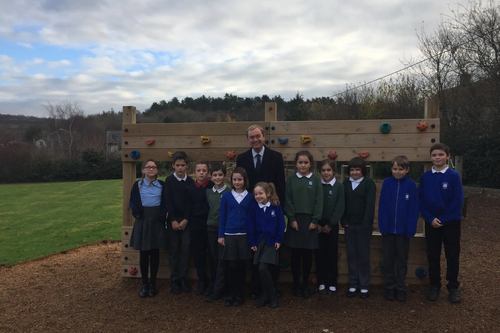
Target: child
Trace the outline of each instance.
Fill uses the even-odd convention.
[[[142,178],[134,183],[131,192],[129,204],[133,215],[136,219],[133,228],[130,240],[131,247],[140,251],[140,267],[143,286],[139,296],[143,298],[148,296],[153,297],[157,294],[155,282],[159,266],[159,248],[165,249],[166,239],[165,219],[167,214],[165,198],[166,194],[164,181],[157,180],[158,172],[158,164],[152,159],[146,159],[142,165]],[[148,272],[149,264],[151,267],[151,276],[148,284]]]
[[[185,194],[186,188],[195,182],[186,174],[188,163],[187,155],[182,151],[177,151],[172,155],[173,167],[175,172],[166,178],[165,183],[167,191],[167,205],[168,215],[167,220],[169,228],[167,233],[169,242],[169,266],[171,273],[171,291],[175,296],[183,292],[189,293],[191,288],[186,278],[188,268],[189,260],[191,237],[188,222],[185,218]]]
[[[464,198],[461,181],[458,173],[447,166],[447,162],[450,158],[449,146],[441,143],[433,145],[430,149],[430,155],[433,166],[431,170],[427,171],[421,176],[418,189],[420,201],[420,211],[425,221],[425,228],[429,269],[430,287],[426,297],[430,301],[436,301],[439,297],[441,283],[440,266],[441,244],[444,244],[447,263],[447,272],[446,277],[448,281],[447,288],[449,292],[449,302],[456,303],[461,303],[461,293],[458,289],[459,285],[458,277],[459,267],[460,241],[461,229],[460,230],[462,216],[461,212]]]
[[[336,170],[335,165],[335,161],[327,159],[320,162],[320,169],[322,178],[323,196],[323,214],[318,226],[319,236],[319,246],[316,258],[316,267],[318,282],[318,293],[322,295],[327,293],[335,294],[337,289],[338,267],[338,242],[339,222],[344,212],[345,206],[345,198],[344,187],[342,183],[336,181],[335,176]]]
[[[222,261],[222,256],[224,247],[218,243],[218,238],[220,211],[220,204],[222,195],[230,191],[229,187],[225,185],[226,167],[220,163],[216,163],[211,166],[211,179],[214,183],[213,189],[206,189],[206,195],[209,207],[209,212],[207,220],[207,232],[211,259],[210,261],[210,271],[211,277],[209,286],[206,292],[207,297],[206,301],[211,303],[217,301],[222,293],[225,286],[225,279],[227,268],[224,261]]]
[[[372,235],[376,193],[376,187],[374,181],[366,176],[367,170],[364,160],[360,157],[354,157],[348,164],[350,174],[350,178],[344,180],[345,200],[346,205],[345,212],[342,218],[341,223],[345,230],[345,239],[348,265],[349,279],[349,289],[346,296],[353,299],[360,290],[360,298],[365,299],[369,298],[370,272],[370,241]]]
[[[196,296],[204,293],[208,287],[209,281],[207,274],[207,252],[208,248],[207,223],[209,208],[206,196],[207,189],[211,189],[214,185],[212,181],[208,179],[208,163],[203,161],[197,161],[194,165],[196,181],[187,187],[186,191],[185,200],[186,208],[184,217],[190,225],[191,241],[193,252],[194,265],[197,271],[197,275],[199,280],[197,289],[195,291]]]
[[[251,204],[247,222],[247,234],[249,246],[255,252],[253,264],[258,266],[261,281],[265,295],[260,301],[256,303],[256,307],[262,307],[270,302],[272,310],[278,307],[278,296],[274,284],[274,279],[268,266],[279,266],[279,257],[278,252],[284,236],[285,222],[283,213],[274,185],[271,183],[260,182],[255,185],[254,192],[255,202]]]
[[[285,244],[292,248],[291,260],[291,264],[294,286],[294,297],[310,297],[311,293],[308,287],[310,273],[312,266],[312,251],[318,248],[318,236],[317,225],[322,216],[323,202],[323,196],[320,178],[311,172],[310,170],[314,163],[313,157],[309,151],[300,151],[296,154],[295,161],[297,170],[296,174],[288,177],[286,187],[285,211],[288,218],[288,224],[285,236]],[[301,285],[299,280],[301,260],[303,268],[303,280]]]
[[[406,156],[396,156],[391,162],[392,177],[384,179],[379,200],[378,223],[380,231],[382,235],[382,241],[385,288],[385,298],[390,301],[396,299],[402,302],[406,302],[406,286],[405,282],[407,273],[407,264],[410,242],[410,238],[414,237],[416,231],[419,214],[418,207],[419,203],[417,189],[415,182],[407,177],[410,167],[410,162]],[[396,279],[394,275],[394,268],[395,260],[397,265]]]
[[[219,236],[218,241],[220,245],[224,246],[224,250],[222,259],[228,262],[229,270],[229,279],[228,284],[230,285],[232,294],[225,302],[225,306],[240,306],[243,302],[243,295],[245,279],[245,260],[252,258],[252,253],[248,244],[246,233],[246,223],[248,211],[253,200],[253,195],[247,191],[248,183],[248,176],[245,170],[240,167],[236,167],[233,172],[231,178],[232,191],[223,195],[221,199],[219,227]]]

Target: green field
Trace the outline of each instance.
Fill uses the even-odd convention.
[[[117,240],[121,238],[122,212],[122,180],[114,180],[78,182],[0,185],[0,265],[8,265],[69,249],[97,241],[110,238]]]

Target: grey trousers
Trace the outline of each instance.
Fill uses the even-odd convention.
[[[408,270],[407,265],[410,242],[410,238],[403,235],[389,234],[384,234],[382,237],[383,258],[384,262],[383,271],[386,289],[395,289],[399,291],[404,291],[406,288],[405,282]],[[396,276],[395,273],[395,263],[396,265]]]
[[[171,281],[175,281],[179,279],[183,279],[186,278],[189,262],[190,257],[191,235],[189,228],[179,231],[174,231],[170,224],[168,231],[169,246],[168,251],[169,262],[169,266],[171,274]]]
[[[373,226],[368,230],[362,230],[360,226],[356,225],[351,225],[345,229],[345,240],[347,255],[349,278],[349,287],[359,289],[369,289],[370,281],[370,244]]]
[[[224,249],[224,247],[218,244],[218,227],[212,227],[208,226],[207,230],[211,255],[214,259],[213,264],[215,265],[211,267],[211,274],[213,271],[213,276],[211,275],[211,281],[214,285],[214,292],[220,295],[224,292],[226,280],[227,268],[227,261],[222,260],[222,256]]]

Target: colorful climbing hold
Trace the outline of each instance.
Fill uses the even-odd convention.
[[[391,129],[391,125],[389,123],[385,122],[381,124],[380,128],[381,132],[386,133],[388,133]]]
[[[365,158],[369,156],[371,154],[368,152],[361,152],[359,153],[360,157]]]
[[[149,140],[146,140],[145,142],[147,145],[151,145],[156,141],[153,139]]]
[[[201,141],[202,142],[200,143],[205,144],[210,142],[210,138],[209,137],[201,136],[200,135]]]
[[[173,152],[168,152],[168,156],[171,157],[173,156]]]
[[[333,160],[337,158],[338,157],[338,153],[337,155],[336,151],[330,151],[328,155],[328,158],[333,159]]]
[[[311,136],[309,136],[301,135],[301,139],[303,144],[304,144],[311,141]]]
[[[427,129],[427,125],[426,122],[422,121],[420,121],[417,126],[417,129],[420,131],[424,131]]]
[[[227,153],[227,157],[231,160],[235,158],[236,155],[234,151],[228,151]]]
[[[287,138],[281,139],[283,138],[278,138],[278,141],[282,144],[283,144],[287,143],[289,139]]]
[[[130,275],[135,276],[138,272],[137,268],[135,267],[130,267],[129,272]]]
[[[425,268],[421,267],[418,267],[415,271],[415,275],[419,278],[425,278],[427,276],[427,272]]]
[[[138,159],[140,156],[140,152],[137,150],[133,150],[132,152],[131,150],[130,157],[134,159]]]

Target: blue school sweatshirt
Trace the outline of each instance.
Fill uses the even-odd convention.
[[[248,211],[252,202],[254,201],[254,196],[250,193],[248,193],[239,205],[231,192],[227,192],[221,197],[219,227],[219,238],[225,237],[225,233],[236,234],[246,234],[246,224]]]
[[[378,223],[381,234],[394,234],[403,235],[410,238],[415,236],[419,214],[419,198],[416,183],[405,175],[402,179],[398,180],[394,177],[386,178],[383,183],[379,200]]]
[[[427,223],[431,224],[434,218],[438,218],[443,225],[449,222],[462,219],[462,207],[464,199],[463,190],[459,175],[455,170],[448,168],[444,174],[440,172],[433,173],[432,170],[425,172],[420,178],[418,190],[420,202],[420,211],[424,219]]]
[[[280,205],[271,205],[265,209],[260,208],[258,202],[254,201],[251,205],[249,210],[247,222],[247,236],[250,247],[258,246],[262,238],[264,237],[266,244],[274,246],[275,243],[282,244],[285,227],[285,221],[283,211]]]

